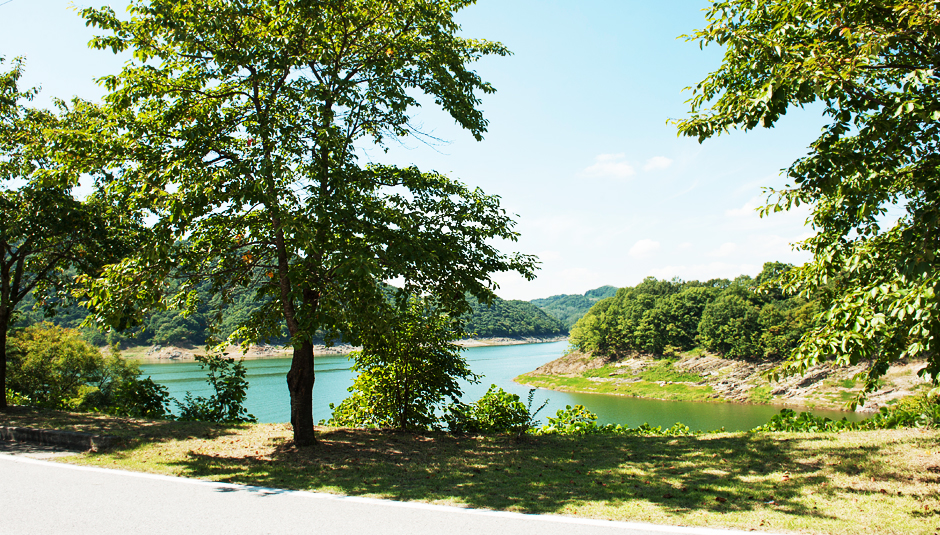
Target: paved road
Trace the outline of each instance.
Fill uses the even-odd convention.
[[[497,512],[244,486],[105,469],[73,466],[36,459],[47,452],[0,447],[0,533],[113,534],[278,534],[310,532],[316,535],[351,534],[386,535],[492,534],[555,535],[662,535],[666,534],[723,535],[742,534],[747,532],[662,526]]]

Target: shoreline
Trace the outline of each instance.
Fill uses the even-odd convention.
[[[865,364],[842,368],[821,364],[808,369],[805,375],[787,377],[773,383],[765,376],[779,363],[723,358],[707,354],[686,354],[675,360],[656,358],[650,355],[633,354],[617,360],[573,352],[513,379],[515,383],[532,387],[565,392],[621,396],[664,401],[686,401],[748,404],[807,409],[816,409],[852,412],[847,405],[861,390],[864,382],[856,377],[867,369]],[[864,404],[857,407],[854,413],[873,413],[903,397],[921,392],[930,387],[930,381],[917,375],[924,362],[899,362],[892,366],[883,378],[883,386],[867,396]],[[650,371],[658,373],[659,377],[645,376]]]
[[[141,363],[194,362],[196,355],[205,354],[205,349],[201,347],[157,346],[133,346],[121,351],[121,355],[126,359]],[[505,337],[463,339],[453,342],[457,345],[466,348],[533,344],[565,341],[569,337],[565,335],[553,337],[529,337],[511,338]],[[285,358],[292,356],[292,349],[288,347],[269,345],[252,345],[245,352],[239,346],[228,346],[223,354],[247,360]],[[313,344],[314,356],[331,355],[347,355],[362,348],[346,344],[337,344],[329,347],[323,344]]]

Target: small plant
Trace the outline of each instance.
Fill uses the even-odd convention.
[[[911,396],[903,399],[894,405],[883,407],[872,417],[859,422],[849,422],[844,418],[837,421],[803,412],[798,415],[791,409],[784,409],[767,423],[752,430],[752,432],[829,432],[853,430],[892,429],[910,427],[940,427],[940,396],[926,394],[919,396]]]
[[[535,389],[530,390],[530,404],[528,408],[520,400],[518,395],[509,393],[493,384],[481,398],[472,404],[454,403],[448,406],[444,419],[452,433],[464,434],[475,433],[513,433],[520,435],[530,428],[535,415],[530,413],[532,394]]]
[[[187,391],[183,403],[176,401],[180,411],[179,420],[188,421],[203,421],[225,423],[256,422],[256,418],[247,412],[243,405],[247,394],[248,382],[245,377],[246,371],[243,362],[220,356],[210,355],[200,356],[195,357],[202,368],[209,367],[209,375],[207,379],[215,393],[208,398],[193,395]]]

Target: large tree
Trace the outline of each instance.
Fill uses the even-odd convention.
[[[120,214],[94,197],[81,201],[71,195],[79,177],[74,158],[67,148],[77,146],[68,140],[73,137],[67,133],[73,117],[80,114],[58,101],[59,113],[27,106],[37,93],[36,89],[19,89],[19,81],[23,72],[23,61],[15,59],[11,70],[0,73],[0,254],[0,392],[0,408],[6,408],[7,334],[15,320],[16,308],[31,292],[36,298],[36,302],[48,311],[54,311],[57,304],[69,300],[68,293],[75,274],[94,273],[107,259],[121,254],[122,245],[132,238],[132,226],[122,224]],[[123,234],[118,240],[115,230]]]
[[[871,361],[866,390],[872,390],[891,362],[907,356],[927,359],[923,372],[936,380],[940,374],[940,272],[940,173],[940,3],[935,0],[714,0],[707,11],[708,25],[689,36],[703,45],[716,44],[725,48],[723,64],[694,88],[691,117],[677,122],[681,134],[704,140],[734,128],[771,127],[790,109],[816,103],[828,123],[805,155],[785,171],[793,186],[770,192],[770,204],[762,210],[762,215],[808,203],[815,235],[799,244],[813,255],[811,261],[783,275],[786,289],[822,299],[824,306],[815,328],[805,335],[787,370],[797,373],[821,361],[834,359],[841,364]],[[895,222],[888,215],[889,209],[903,213]]]
[[[402,288],[399,296],[432,294],[454,314],[466,311],[466,292],[487,300],[493,297],[492,273],[513,270],[532,278],[535,260],[527,255],[505,255],[494,247],[498,241],[515,241],[514,224],[494,198],[437,173],[357,162],[356,147],[412,134],[409,118],[421,94],[427,95],[480,140],[487,124],[478,108],[480,94],[494,91],[468,65],[484,55],[508,53],[501,44],[459,37],[453,14],[472,0],[249,0],[133,1],[129,20],[120,20],[109,8],[82,11],[90,24],[112,32],[91,41],[94,48],[132,51],[135,59],[120,74],[103,80],[110,91],[96,131],[102,133],[95,166],[109,166],[101,187],[129,207],[152,214],[151,244],[106,271],[90,288],[90,304],[107,312],[100,319],[117,324],[143,304],[195,306],[187,289],[207,277],[223,293],[238,287],[258,288],[258,299],[265,303],[236,335],[247,341],[280,335],[285,324],[294,350],[288,381],[295,444],[313,443],[312,391],[315,379],[312,338],[319,332],[355,337],[358,324],[381,325],[387,305],[382,283],[396,280]],[[185,282],[175,296],[164,296],[168,275]]]

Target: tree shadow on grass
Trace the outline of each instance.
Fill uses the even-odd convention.
[[[830,474],[838,472],[881,478],[907,477],[893,472],[886,463],[862,461],[883,457],[877,446],[829,447],[826,434],[818,438],[785,439],[759,434],[676,437],[560,436],[528,437],[520,442],[507,437],[455,437],[444,434],[416,434],[338,429],[321,433],[317,446],[297,449],[284,440],[276,441],[272,452],[261,456],[223,456],[192,453],[178,464],[188,475],[266,487],[332,491],[349,495],[367,495],[398,500],[445,501],[472,507],[540,514],[563,512],[566,506],[597,502],[615,506],[640,499],[675,514],[699,511],[718,513],[772,509],[779,513],[822,519],[836,518],[800,499],[808,488],[816,492],[842,492],[828,483]],[[832,464],[829,459],[859,459],[857,463]]]
[[[183,422],[172,420],[150,420],[119,417],[97,413],[84,413],[61,411],[34,407],[16,406],[0,413],[0,425],[15,427],[24,427],[61,430],[110,436],[118,439],[110,451],[118,451],[136,448],[143,444],[195,438],[213,439],[225,435],[234,434],[245,428],[246,424],[218,424],[202,422]]]

